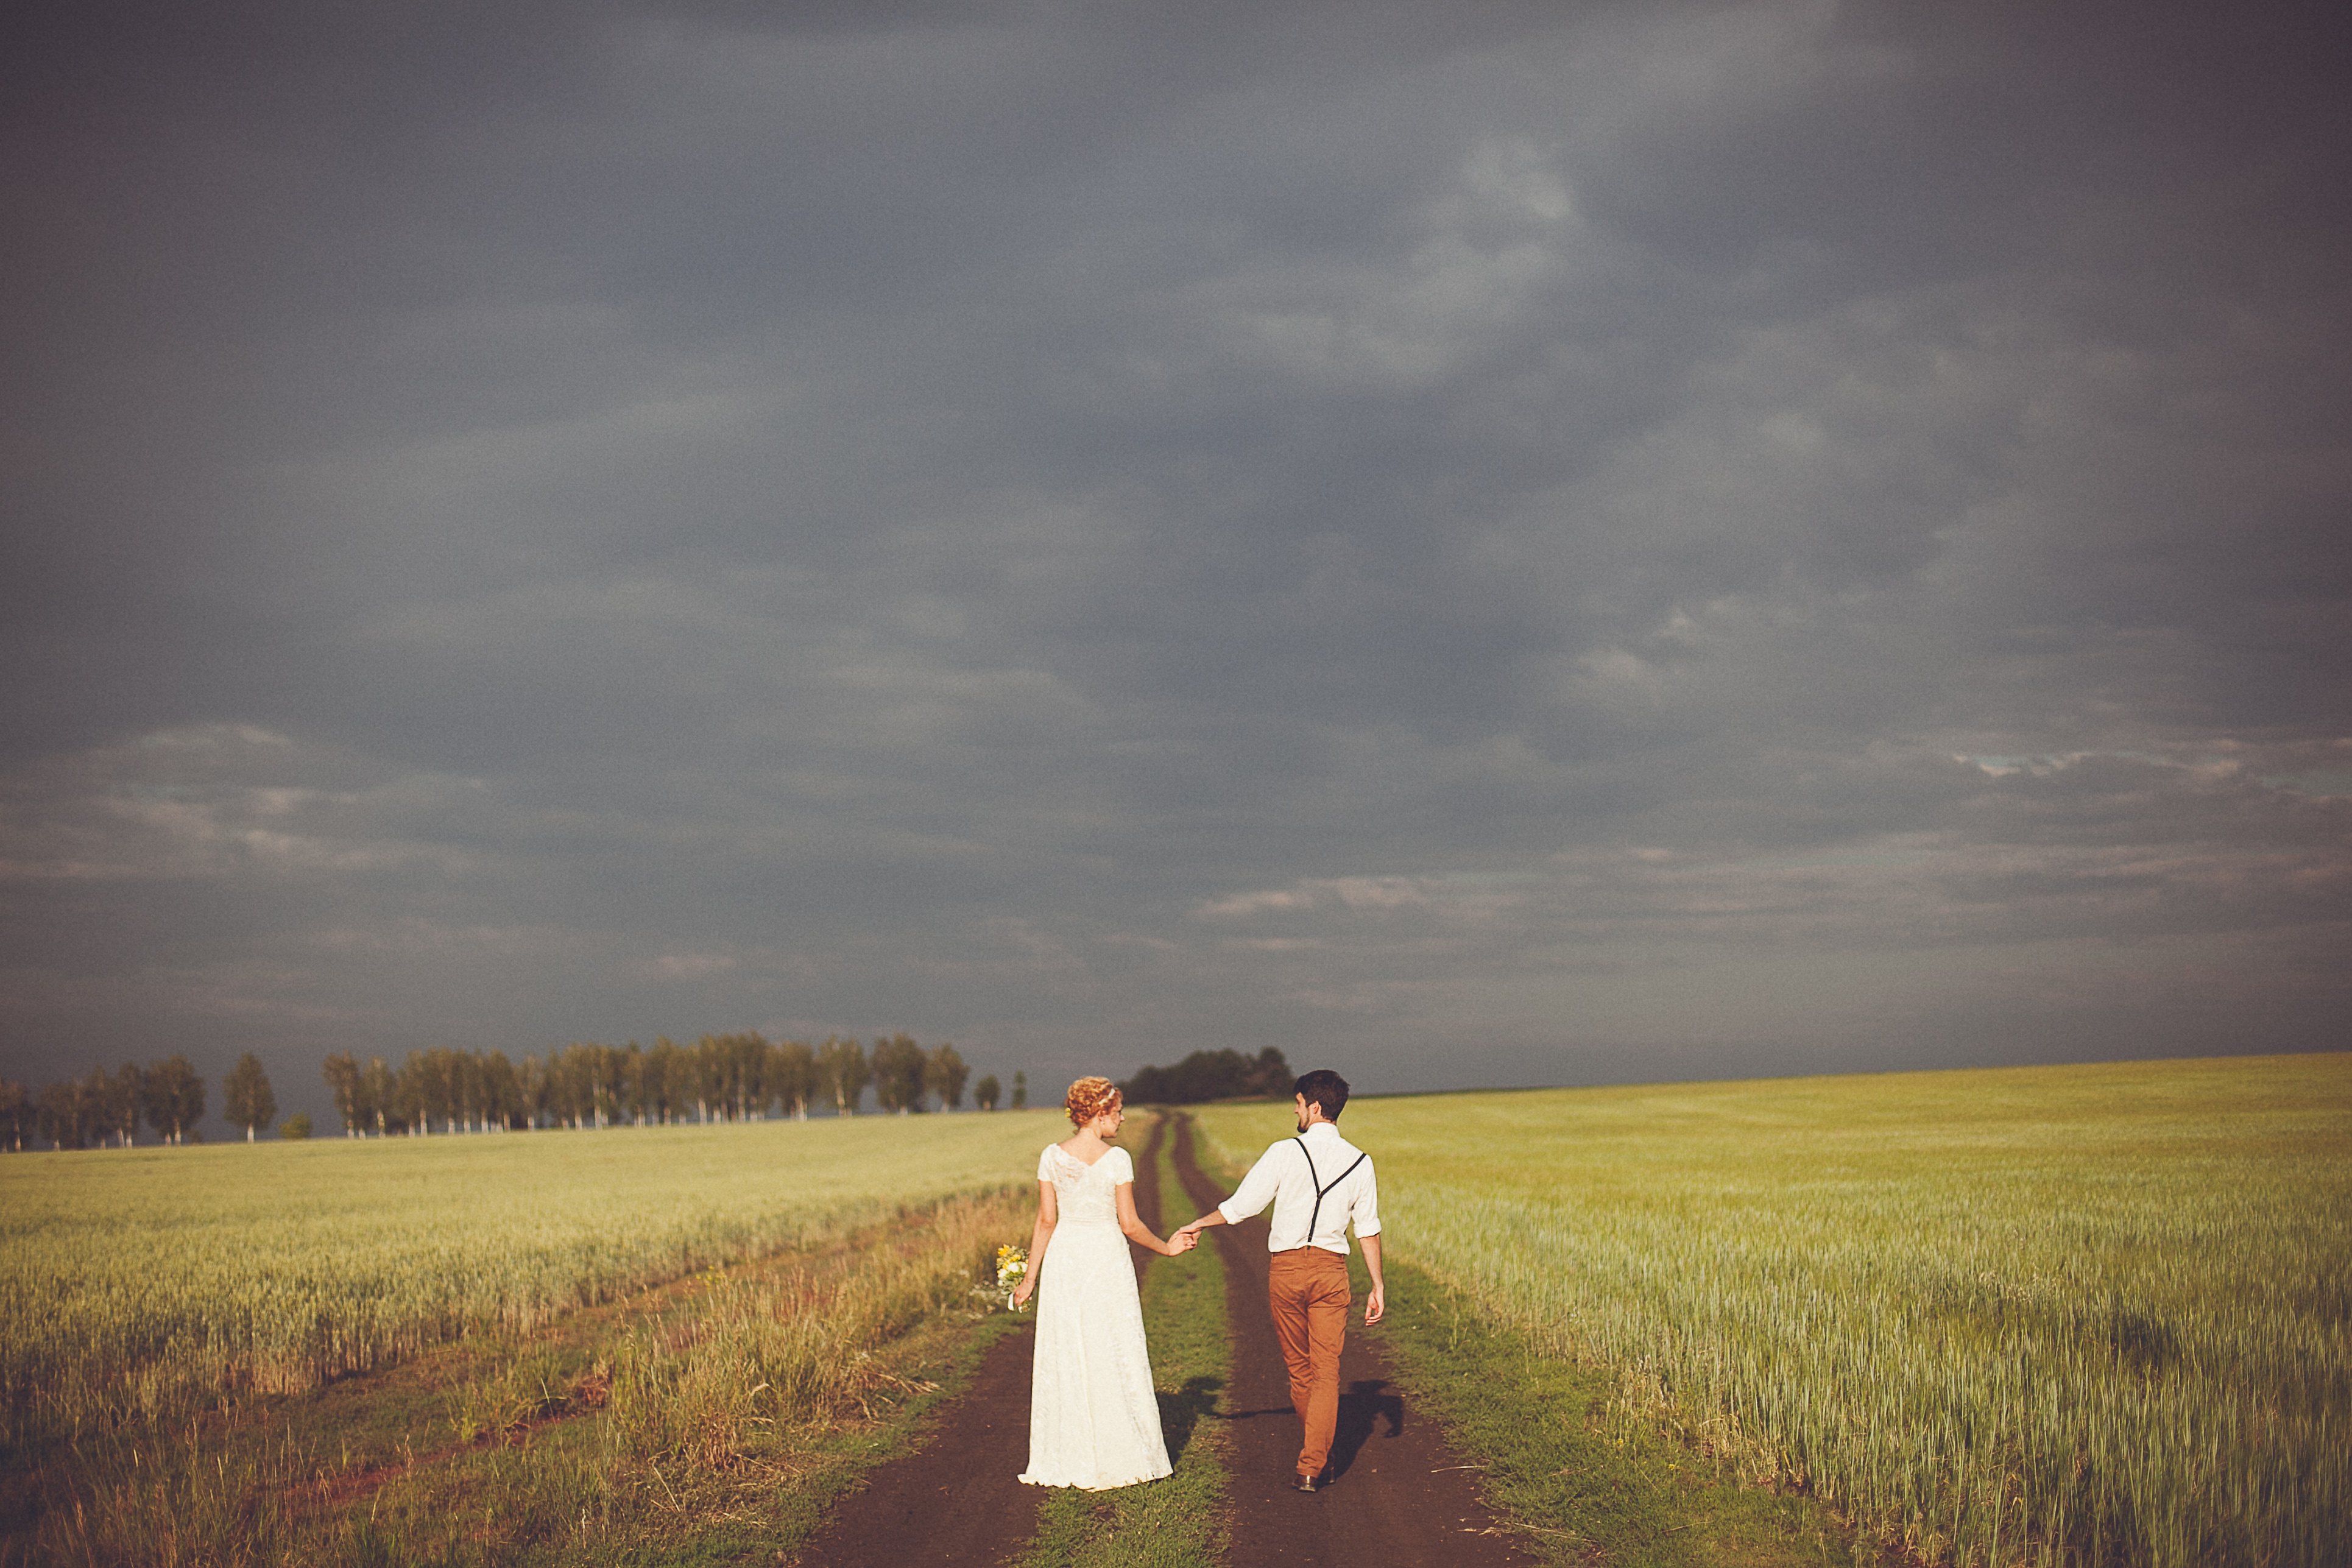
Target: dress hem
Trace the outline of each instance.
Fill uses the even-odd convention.
[[[1058,1480],[1040,1479],[1026,1471],[1015,1479],[1022,1484],[1047,1487],[1067,1487],[1092,1491],[1118,1489],[1163,1479],[1173,1473],[1171,1469],[1141,1475],[1129,1479],[1085,1481],[1076,1480]]]

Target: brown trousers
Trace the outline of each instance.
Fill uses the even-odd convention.
[[[1269,1258],[1269,1308],[1286,1363],[1293,1405],[1304,1426],[1304,1441],[1296,1467],[1301,1475],[1320,1475],[1328,1462],[1336,1426],[1341,1356],[1351,1295],[1346,1258],[1310,1245]]]

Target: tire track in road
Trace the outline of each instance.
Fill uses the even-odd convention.
[[[1026,1325],[989,1348],[970,1386],[947,1407],[923,1447],[884,1462],[867,1472],[861,1487],[838,1500],[797,1559],[803,1568],[898,1568],[901,1566],[991,1568],[1013,1556],[1035,1531],[1037,1492],[1014,1479],[1026,1464],[1032,1333]]]
[[[1331,1466],[1333,1485],[1311,1496],[1294,1489],[1300,1431],[1267,1305],[1267,1222],[1262,1217],[1202,1233],[1223,1249],[1234,1368],[1218,1418],[1231,1423],[1234,1437],[1227,1489],[1233,1514],[1231,1568],[1520,1568],[1538,1562],[1487,1509],[1466,1466],[1433,1420],[1419,1413],[1400,1389],[1379,1346],[1362,1329],[1360,1298],[1353,1310],[1341,1365],[1342,1397]],[[1226,1194],[1198,1165],[1192,1120],[1182,1116],[1176,1124],[1174,1157],[1181,1184],[1200,1214]]]

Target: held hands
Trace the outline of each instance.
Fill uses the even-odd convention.
[[[1173,1257],[1192,1249],[1198,1243],[1199,1238],[1197,1230],[1187,1227],[1173,1232],[1169,1236],[1164,1256]]]

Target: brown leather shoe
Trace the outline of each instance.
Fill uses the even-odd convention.
[[[1318,1489],[1318,1478],[1311,1474],[1300,1474],[1297,1480],[1297,1489],[1302,1493],[1312,1494]]]

